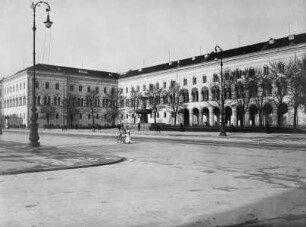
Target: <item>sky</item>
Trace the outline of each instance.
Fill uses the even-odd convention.
[[[36,8],[36,51],[37,55],[36,62],[40,63],[112,72],[120,72],[147,67],[167,62],[191,57],[211,52],[217,44],[225,50],[265,41],[271,38],[279,38],[294,34],[306,33],[306,0],[146,0],[48,0],[51,7],[50,18],[54,25],[48,30],[43,23],[46,19],[45,5]],[[32,29],[33,19],[33,11],[31,7],[32,0],[0,0],[0,78],[11,75],[33,64],[33,33]]]

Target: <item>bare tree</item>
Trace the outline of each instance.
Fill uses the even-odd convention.
[[[119,88],[115,88],[113,87],[110,92],[109,92],[105,94],[106,106],[106,113],[107,117],[111,120],[113,126],[117,125],[116,124],[116,120],[120,118],[120,116],[123,112],[124,111],[123,106],[124,101],[126,98],[123,94],[123,90]]]
[[[136,123],[136,119],[137,115],[136,111],[138,110],[140,104],[141,92],[137,91],[134,87],[132,87],[131,92],[129,97],[130,101],[130,112],[132,113],[134,124]]]
[[[68,94],[66,98],[63,99],[62,108],[63,106],[63,112],[67,117],[67,125],[69,124],[70,127],[72,127],[73,119],[74,121],[74,116],[80,113],[78,106],[80,106],[80,98],[77,96],[72,94]],[[63,127],[65,123],[63,122]],[[62,120],[64,121],[64,119]]]
[[[146,93],[145,91],[145,96],[147,96],[148,97],[149,105],[151,108],[154,115],[154,124],[156,127],[156,119],[157,113],[159,109],[161,103],[160,101],[161,97],[163,94],[163,89],[156,88],[156,86],[152,84],[151,84],[148,91],[147,89]]]
[[[170,86],[165,92],[164,90],[164,99],[163,106],[166,108],[170,109],[173,113],[174,121],[174,125],[176,125],[177,117],[177,115],[181,107],[183,107],[184,103],[183,97],[182,96],[183,90],[177,82],[172,83]]]
[[[101,110],[100,103],[100,96],[97,90],[90,90],[92,91],[88,91],[85,97],[87,111],[91,113],[92,118],[92,126],[94,129],[95,125],[95,115]]]
[[[288,75],[290,74],[291,68],[283,62],[282,61],[278,61],[276,62],[272,62],[270,63],[273,82],[274,84],[272,92],[272,95],[273,101],[277,109],[277,123],[278,127],[281,127],[283,123],[283,114],[287,112],[288,110],[287,104],[285,100],[285,97],[288,93],[287,87],[288,85]]]
[[[263,126],[264,107],[264,103],[267,95],[267,91],[270,85],[271,86],[271,80],[270,80],[268,71],[264,73],[258,68],[255,68],[254,71],[254,78],[253,82],[255,82],[250,85],[252,86],[256,86],[258,90],[257,90],[256,94],[258,94],[254,97],[253,97],[256,104],[258,110],[259,120],[259,126]],[[269,90],[272,90],[272,86],[271,89]]]
[[[295,59],[290,61],[286,66],[287,70],[287,74],[289,85],[289,94],[291,99],[290,102],[294,109],[293,126],[295,129],[297,126],[297,118],[298,108],[299,106],[304,104],[305,102],[305,90],[306,84],[305,86],[306,80],[305,73],[306,55],[304,58],[299,61],[295,58]]]
[[[47,121],[47,125],[49,128],[50,124],[50,120],[53,120],[55,117],[56,112],[56,108],[55,107],[48,104],[49,105],[43,105],[40,109],[41,116],[40,117],[41,119],[45,119]]]

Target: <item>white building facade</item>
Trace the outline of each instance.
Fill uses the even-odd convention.
[[[216,99],[220,92],[220,68],[221,52],[207,54],[131,71],[121,74],[51,65],[37,64],[36,71],[36,102],[39,112],[44,105],[52,105],[55,109],[55,113],[51,121],[52,125],[57,126],[70,125],[76,127],[90,126],[94,116],[97,125],[106,125],[110,123],[106,115],[106,109],[105,94],[113,88],[121,88],[126,98],[122,114],[118,121],[127,124],[134,124],[134,119],[130,99],[132,88],[143,94],[152,87],[163,89],[168,89],[172,83],[176,82],[184,91],[185,104],[180,107],[176,124],[193,125],[218,125],[220,121],[220,107]],[[305,57],[306,53],[306,33],[277,39],[272,39],[256,44],[223,51],[222,55],[223,65],[223,76],[226,77],[226,72],[235,72],[240,73],[246,69],[259,69],[265,74],[269,74],[271,62],[287,62]],[[1,83],[2,89],[1,97],[3,125],[7,127],[12,126],[17,127],[21,126],[28,127],[30,122],[32,99],[32,78],[33,74],[32,66],[9,77],[3,79]],[[260,120],[257,106],[255,99],[251,99],[247,109],[242,116],[236,98],[235,90],[225,90],[227,94],[225,102],[225,120],[227,125],[232,125],[258,126]],[[271,111],[265,114],[263,122],[268,122],[272,125],[277,125],[277,109],[271,98],[271,94],[267,94],[264,100],[264,105],[270,107]],[[86,105],[86,94],[91,90],[96,90],[99,95],[97,102],[98,111],[92,116]],[[165,108],[158,108],[156,122],[174,125],[173,111]],[[76,106],[79,112],[70,118],[65,112],[63,102],[67,97],[72,95],[77,99]],[[293,110],[288,103],[288,110],[283,116],[283,125],[292,125],[293,119]],[[306,116],[300,107],[298,117],[299,125],[306,125]],[[154,123],[153,114],[148,114],[144,123]],[[46,119],[39,118],[38,122],[40,127],[46,124]],[[136,123],[140,122],[140,115],[136,114]],[[149,102],[145,108],[150,109]],[[137,109],[142,108],[141,102]]]

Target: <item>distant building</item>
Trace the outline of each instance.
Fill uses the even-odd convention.
[[[123,110],[118,120],[124,123],[134,123],[131,96],[132,89],[138,91],[144,95],[147,90],[156,88],[168,89],[172,83],[177,82],[183,90],[184,105],[180,108],[176,123],[187,125],[218,125],[220,121],[220,106],[218,102],[220,94],[220,53],[213,52],[206,54],[131,71],[121,74],[51,65],[37,64],[36,73],[37,82],[36,87],[36,101],[39,111],[45,105],[54,106],[56,110],[51,122],[55,126],[68,125],[68,117],[62,101],[73,94],[78,100],[76,105],[78,111],[73,117],[72,126],[87,126],[91,124],[91,118],[95,117],[97,125],[111,124],[106,116],[105,92],[109,91],[112,87],[122,89],[123,94],[126,98],[124,103],[120,103]],[[223,51],[223,73],[225,80],[229,72],[239,76],[244,69],[260,69],[264,75],[269,76],[271,62],[288,62],[294,59],[300,59],[306,55],[306,33],[277,39],[271,39],[264,42]],[[5,119],[5,126],[18,126],[22,125],[29,126],[31,110],[32,75],[33,71],[31,66],[13,75],[2,80],[2,93],[1,97],[2,107],[2,113]],[[244,114],[236,100],[237,92],[234,88],[226,88],[225,115],[226,124],[253,126],[259,125],[258,107],[254,98],[250,102]],[[265,112],[263,122],[268,122],[272,125],[277,125],[276,107],[271,98],[271,91],[267,89],[264,100]],[[91,89],[98,89],[100,96],[96,105],[100,108],[98,113],[93,117],[86,107],[85,94]],[[174,124],[173,112],[166,108],[159,108],[157,114],[157,123]],[[288,110],[283,115],[283,125],[292,125],[293,119],[293,112],[290,105],[285,104]],[[153,114],[149,114],[141,118],[139,114],[136,115],[136,122],[154,123]],[[150,96],[145,99],[141,99],[137,108],[145,108],[150,110]],[[300,108],[298,116],[299,125],[306,125],[306,116]],[[160,97],[161,105],[169,101],[169,97]],[[39,118],[40,128],[47,123],[44,119]]]
[[[39,115],[38,123],[40,127],[46,125],[46,120],[42,118],[40,111],[43,106],[50,105],[56,108],[52,115],[51,124],[54,126],[67,126],[68,122],[67,112],[65,109],[64,101],[69,95],[79,99],[74,101],[78,111],[73,118],[72,126],[87,126],[91,124],[91,114],[86,105],[86,95],[88,90],[96,90],[102,96],[105,92],[110,91],[111,87],[117,86],[118,80],[118,74],[100,71],[89,70],[42,64],[36,64],[36,102]],[[6,125],[14,127],[19,126],[29,126],[31,113],[32,99],[32,89],[33,67],[29,67],[3,80],[2,85],[3,114],[6,118]],[[108,124],[105,118],[105,108],[101,108],[99,112],[95,113],[94,117],[99,119],[99,124]],[[98,102],[97,105],[102,106],[103,102]]]

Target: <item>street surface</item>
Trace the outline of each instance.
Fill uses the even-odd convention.
[[[204,136],[183,134],[172,136],[162,132],[159,136],[151,133],[138,135],[134,131],[134,144],[118,144],[112,134],[94,133],[73,134],[58,132],[53,134],[39,133],[42,146],[54,146],[58,149],[73,149],[74,158],[89,154],[94,156],[113,155],[127,159],[116,164],[81,168],[8,175],[0,175],[0,226],[6,227],[31,226],[103,226],[108,227],[143,226],[147,227],[164,226],[227,226],[239,224],[243,226],[290,226],[306,226],[306,164],[305,135],[258,135],[260,142],[254,142],[257,136],[243,135],[230,135],[225,139],[216,138],[217,134]],[[0,138],[0,145],[9,142],[24,144],[28,143],[28,133],[4,131]],[[12,152],[11,159],[16,169],[23,168],[23,160],[16,160]],[[267,144],[262,146],[258,143],[268,139]],[[241,145],[231,143],[231,141],[241,142]],[[54,161],[50,158],[50,165]]]

